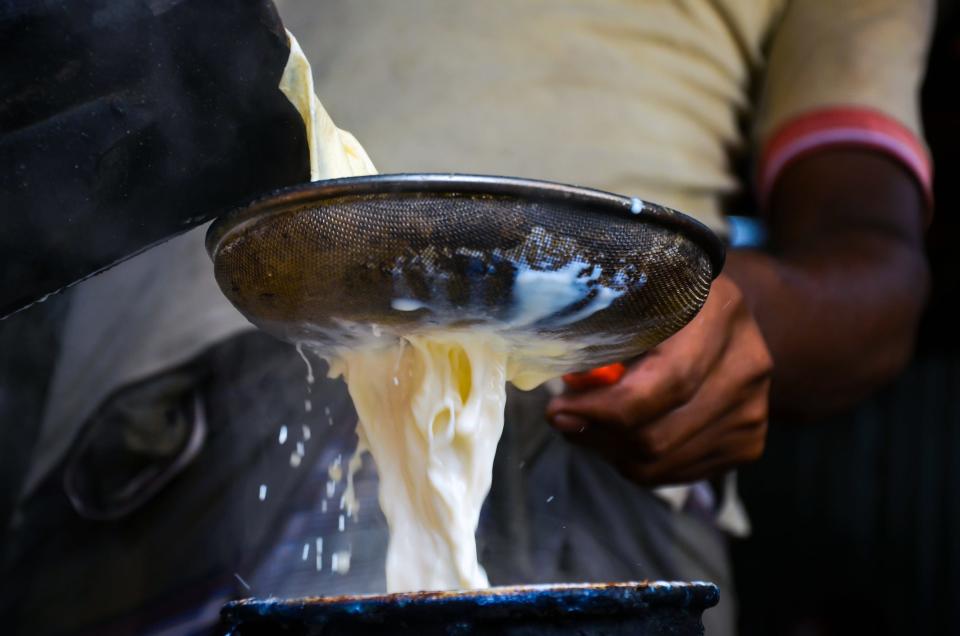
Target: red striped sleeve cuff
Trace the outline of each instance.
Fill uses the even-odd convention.
[[[764,146],[758,170],[758,184],[761,204],[765,206],[778,177],[792,161],[810,152],[828,147],[847,147],[870,148],[896,159],[910,171],[920,184],[927,202],[928,209],[932,209],[932,163],[922,142],[900,122],[875,110],[859,107],[831,107],[806,113],[789,120],[777,129]]]

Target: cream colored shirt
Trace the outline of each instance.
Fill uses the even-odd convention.
[[[355,133],[382,172],[456,171],[542,178],[594,187],[653,200],[694,215],[721,232],[723,198],[741,188],[730,159],[752,151],[792,117],[823,106],[854,105],[879,110],[919,136],[916,89],[921,78],[934,7],[933,0],[491,0],[469,2],[449,0],[279,0],[285,24],[297,34],[313,66],[319,96],[338,125]]]

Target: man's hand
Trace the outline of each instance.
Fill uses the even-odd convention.
[[[767,251],[739,250],[728,253],[724,273],[715,282],[701,313],[686,327],[636,362],[616,385],[558,397],[548,405],[548,419],[573,440],[597,449],[635,481],[645,485],[680,483],[708,477],[761,455],[768,411],[794,421],[813,419],[847,408],[894,377],[909,359],[930,279],[923,251],[924,201],[913,177],[897,162],[868,150],[838,148],[816,152],[791,164],[778,181],[771,198],[769,224],[771,243]]]
[[[722,274],[714,283],[706,303],[695,319],[679,332],[635,362],[615,385],[576,393],[568,393],[552,400],[546,412],[549,420],[572,441],[594,448],[616,465],[627,477],[642,485],[682,483],[714,476],[736,465],[757,459],[763,451],[767,423],[769,387],[773,364],[770,353],[736,283]]]

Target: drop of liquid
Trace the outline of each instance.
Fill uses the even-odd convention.
[[[311,363],[303,349],[303,343],[296,343],[296,349],[298,353],[303,360],[306,366],[307,370],[306,380],[309,386],[314,383],[315,379],[313,372]]]

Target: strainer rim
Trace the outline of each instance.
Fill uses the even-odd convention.
[[[651,222],[682,234],[697,243],[711,261],[711,278],[715,279],[722,269],[725,258],[724,243],[709,227],[687,214],[645,199],[621,195],[597,189],[545,180],[491,175],[455,173],[389,173],[309,182],[281,188],[253,198],[219,216],[209,227],[206,236],[206,248],[211,259],[215,259],[219,247],[226,238],[250,221],[261,221],[264,216],[284,211],[312,202],[348,196],[430,193],[473,195],[480,194],[515,197],[533,202],[562,202],[640,222]],[[639,206],[640,212],[633,211]]]

